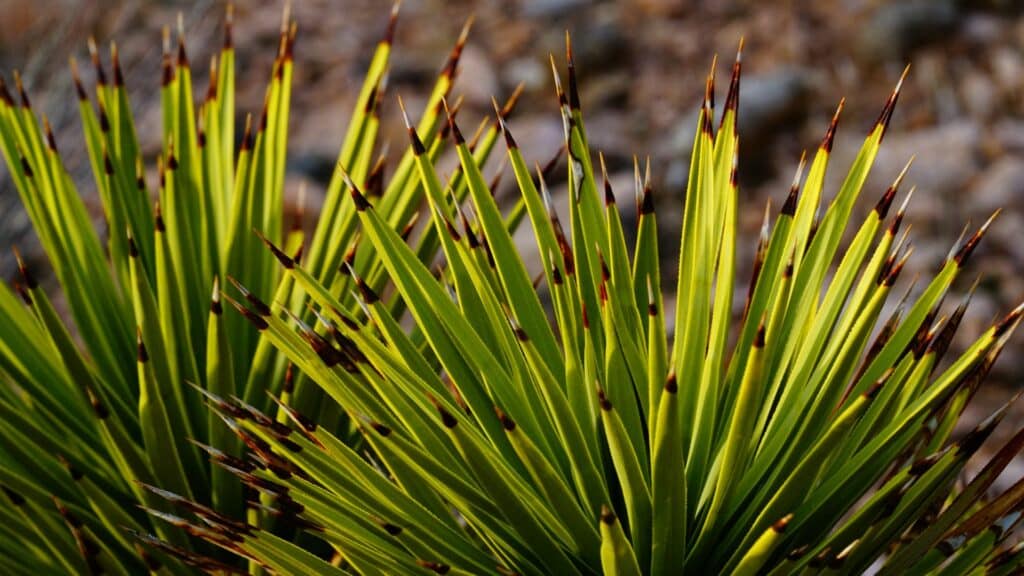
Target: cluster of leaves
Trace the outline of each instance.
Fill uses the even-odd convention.
[[[1014,435],[968,483],[958,481],[965,464],[1000,421],[1005,408],[956,441],[953,427],[1022,316],[1019,308],[986,330],[960,357],[941,362],[968,302],[942,317],[943,301],[987,226],[956,244],[937,274],[917,291],[908,290],[886,321],[880,316],[911,249],[901,226],[906,203],[890,218],[903,173],[882,195],[847,245],[842,241],[900,93],[893,91],[835,196],[821,211],[838,110],[805,175],[803,159],[780,211],[767,210],[742,319],[732,319],[736,264],[739,56],[716,130],[713,65],[698,121],[684,207],[672,338],[667,333],[654,197],[646,174],[636,167],[637,231],[630,243],[602,162],[596,172],[583,121],[570,45],[566,90],[552,58],[568,166],[569,227],[563,228],[544,181],[560,157],[532,173],[505,122],[517,95],[466,142],[448,103],[468,25],[445,64],[416,126],[405,116],[411,142],[386,182],[377,140],[397,7],[363,84],[313,236],[283,225],[283,189],[295,26],[286,15],[262,113],[235,151],[234,56],[229,8],[224,49],[211,62],[210,89],[197,108],[183,38],[175,58],[165,37],[158,200],[153,206],[115,47],[111,46],[112,83],[92,45],[97,82],[93,100],[73,67],[88,151],[109,231],[105,247],[64,167],[46,118],[41,129],[17,75],[18,102],[0,84],[0,148],[65,296],[75,330],[70,330],[24,264],[14,291],[0,286],[0,483],[10,505],[0,506],[0,569],[10,574],[227,572],[615,574],[860,572],[875,564],[884,573],[1012,573],[1024,565],[1022,547],[1007,543],[1019,519],[1024,482],[993,496],[989,487],[1024,444],[1024,432]],[[502,134],[520,196],[503,214],[482,171]],[[528,222],[544,269],[532,279],[512,234]],[[442,151],[453,148],[460,164],[444,181],[435,166]]]

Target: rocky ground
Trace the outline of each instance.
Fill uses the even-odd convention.
[[[817,144],[839,99],[847,97],[826,194],[832,193],[906,63],[913,65],[879,161],[866,187],[865,211],[912,154],[917,156],[906,182],[918,187],[908,216],[916,249],[906,278],[934,271],[968,219],[977,225],[1000,206],[1004,210],[957,289],[966,291],[977,274],[985,274],[960,335],[961,346],[1024,297],[1024,16],[1015,0],[803,0],[706,2],[671,0],[559,0],[477,1],[405,0],[398,30],[390,87],[415,110],[467,16],[477,16],[455,92],[466,98],[462,117],[467,126],[490,112],[490,96],[503,97],[523,82],[526,94],[510,125],[530,161],[545,162],[562,143],[547,57],[562,54],[565,29],[573,36],[591,145],[604,151],[615,181],[628,182],[633,154],[651,158],[663,223],[679,212],[695,115],[712,55],[719,54],[720,93],[740,37],[746,39],[741,107],[741,173],[744,235],[753,237],[766,199],[782,200],[801,151]],[[91,33],[103,44],[118,40],[147,153],[153,154],[159,122],[157,96],[161,26],[175,24],[177,11],[184,11],[193,62],[203,62],[219,45],[220,2],[0,0],[0,72],[21,68],[38,109],[50,115],[71,170],[87,196],[94,197],[66,64],[68,54],[86,60],[85,40]],[[388,3],[372,0],[297,0],[293,9],[299,25],[288,188],[292,194],[303,182],[315,202],[329,176],[364,67],[387,19]],[[240,0],[236,12],[241,112],[259,110],[279,22],[279,8]],[[0,169],[0,245],[27,244],[27,221],[7,176]],[[1020,385],[1024,338],[1017,337],[997,367],[996,380],[1007,389]],[[385,107],[387,137],[396,147],[406,144],[395,105]],[[979,415],[1008,393],[996,389],[975,403]],[[0,256],[0,274],[9,276],[13,265],[5,249]],[[741,244],[741,260],[750,261],[752,243]],[[677,233],[669,228],[665,241],[675,241]]]

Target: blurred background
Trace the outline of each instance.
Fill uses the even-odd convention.
[[[847,97],[825,193],[830,198],[905,65],[913,65],[881,154],[862,195],[861,214],[866,213],[909,157],[917,155],[905,184],[918,187],[908,215],[915,251],[903,281],[934,272],[968,220],[976,226],[1001,206],[1004,210],[955,289],[965,292],[979,273],[984,275],[956,342],[961,348],[1024,297],[1024,3],[1019,0],[739,0],[708,2],[673,0],[404,0],[383,119],[393,161],[407,143],[393,95],[401,94],[411,111],[417,111],[467,17],[476,16],[454,93],[465,97],[460,119],[466,132],[491,111],[492,94],[502,101],[521,82],[526,91],[509,124],[529,162],[545,163],[563,143],[548,59],[550,52],[564,65],[564,31],[572,33],[591,148],[603,151],[620,197],[632,198],[632,157],[650,157],[665,247],[676,247],[689,150],[705,76],[717,53],[720,103],[738,42],[745,36],[744,71],[740,100],[741,264],[748,268],[765,201],[781,204],[802,150],[814,151],[840,98]],[[158,150],[161,31],[183,13],[198,95],[206,88],[205,62],[220,48],[224,2],[0,0],[0,71],[10,83],[12,69],[21,69],[36,109],[49,116],[68,167],[101,223],[101,215],[87,161],[67,61],[72,54],[87,64],[86,40],[92,34],[102,47],[117,40],[147,160],[151,162]],[[295,0],[292,10],[299,24],[287,188],[292,203],[304,186],[311,220],[329,178],[365,66],[386,25],[390,2],[370,0]],[[259,112],[276,44],[282,4],[238,0],[235,23],[239,70],[238,113]],[[15,272],[8,246],[16,243],[31,253],[35,240],[5,168],[0,170],[0,273],[6,279]],[[988,412],[1021,383],[1024,338],[1016,337],[972,408],[973,418]],[[665,268],[674,269],[677,251],[668,248]],[[82,66],[87,82],[94,80],[91,66]],[[512,178],[505,177],[503,193],[511,192]],[[633,201],[619,203],[628,212]]]

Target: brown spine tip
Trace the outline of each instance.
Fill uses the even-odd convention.
[[[101,61],[99,52],[96,43],[95,38],[90,36],[88,40],[88,48],[91,60],[95,69],[97,82],[97,86],[105,86],[107,83],[106,75]]]
[[[17,492],[5,485],[0,485],[0,488],[6,496],[11,502],[15,507],[19,507],[25,504],[26,500],[21,494]]]
[[[285,253],[281,250],[261,232],[255,228],[253,231],[258,237],[267,247],[271,251],[274,256],[285,269],[293,269],[296,263]]]
[[[608,398],[604,390],[599,385],[597,390],[599,405],[602,410],[606,412],[613,410],[613,405]]]
[[[161,87],[165,88],[173,82],[175,73],[172,60],[169,54],[164,54],[161,65]]]
[[[954,259],[958,267],[962,267],[966,261],[971,255],[995,219],[999,214],[1001,210],[996,210],[989,218],[961,248],[957,252]]]
[[[666,382],[664,387],[664,391],[670,394],[674,394],[678,391],[676,375],[674,371],[669,374]]]
[[[919,459],[912,463],[908,469],[908,474],[916,477],[922,475],[934,466],[946,451],[932,454],[923,458]]]
[[[437,398],[432,395],[428,394],[428,399],[434,406],[438,412],[442,422],[445,427],[450,429],[455,427],[457,425],[457,421],[453,414],[446,409],[438,400]]]
[[[144,343],[142,334],[141,327],[137,327],[137,361],[140,363],[145,363],[149,361],[148,353],[146,347]]]
[[[515,108],[525,89],[525,83],[520,82],[506,101],[503,107],[498,112],[498,118],[507,119]]]
[[[177,55],[177,66],[181,68],[189,68],[189,61],[187,56],[186,45],[184,35],[179,33]]]
[[[371,207],[370,203],[362,193],[354,186],[350,186],[350,193],[356,208],[356,210],[361,212]]]
[[[108,176],[114,176],[114,166],[107,149],[105,144],[102,151],[103,157],[104,173]]]
[[[791,187],[786,199],[780,211],[780,214],[792,217],[796,213],[799,190],[799,185]]]
[[[12,247],[12,251],[13,251],[22,281],[28,290],[34,290],[38,287],[38,283],[28,268],[20,252],[16,247]]]
[[[891,372],[887,372],[875,382],[873,383],[871,387],[862,394],[863,397],[868,400],[872,400],[877,397],[877,396]]]
[[[740,82],[742,62],[742,53],[745,39],[741,37],[737,51],[736,58],[733,65],[730,82],[725,102],[725,111],[732,111],[735,117],[738,111],[738,104],[740,89]],[[725,114],[720,122],[724,123]]]
[[[158,200],[154,206],[154,228],[156,232],[161,233],[165,232],[166,228],[164,220],[162,214],[162,209]]]
[[[1004,317],[995,327],[994,333],[993,337],[997,339],[1001,337],[1008,332],[1011,328],[1017,324],[1024,312],[1024,302]]]
[[[788,514],[782,518],[774,523],[771,528],[773,531],[780,534],[785,532],[786,528],[793,518],[793,514]]]
[[[233,28],[234,6],[233,2],[228,2],[225,9],[224,33],[223,44],[223,50],[233,50]]]
[[[365,304],[372,305],[380,301],[379,295],[360,277],[356,276],[356,285],[361,297]]]
[[[504,429],[508,432],[514,431],[516,427],[515,422],[510,418],[506,412],[499,407],[495,405],[494,410]]]
[[[214,316],[222,316],[223,310],[220,294],[220,287],[219,276],[214,275],[213,286],[211,298],[210,311]]]
[[[27,288],[20,282],[15,281],[11,284],[13,284],[13,289],[15,290],[26,306],[31,307],[33,306],[33,300]]]
[[[821,143],[820,148],[827,152],[831,153],[834,142],[835,135],[839,120],[841,114],[845,105],[845,98],[842,98],[831,120],[825,135]]]
[[[119,87],[124,87],[125,83],[119,59],[119,54],[116,43],[112,42],[111,45],[111,58],[114,81],[114,86]]]
[[[568,76],[568,99],[571,110],[577,111],[581,109],[574,61],[570,34],[567,29],[566,34],[566,52]]]
[[[754,348],[762,349],[765,347],[766,331],[765,322],[763,318],[758,327],[753,344]]]
[[[20,161],[22,170],[26,178],[30,179],[34,177],[34,173],[28,160],[24,155],[20,155]]]
[[[399,11],[400,13],[401,0],[396,0],[393,4],[390,13],[388,22],[384,36],[382,40],[382,43],[389,45],[393,44],[398,21]]]
[[[44,131],[48,149],[56,154],[58,151],[57,146],[53,130],[48,118],[44,115],[43,118]]]
[[[641,216],[654,214],[655,212],[654,197],[653,191],[650,186],[645,186],[642,195],[639,212]]]
[[[414,153],[418,156],[423,155],[426,151],[423,143],[419,137],[417,133],[415,128],[410,126],[408,129],[408,133],[410,138],[412,148]]]
[[[445,111],[448,125],[454,141],[457,146],[465,145],[465,140],[455,121],[453,112],[448,108],[447,99],[442,99],[443,107]]]
[[[503,135],[508,149],[517,149],[518,145],[512,136],[504,118],[502,109],[500,109],[496,99],[492,98],[492,104],[495,111],[495,115],[496,121]]]
[[[205,102],[215,101],[217,97],[218,67],[218,61],[216,56],[212,56],[210,59],[209,76],[209,80],[207,90],[205,97]]]
[[[91,387],[86,386],[86,392],[90,402],[91,408],[98,419],[103,420],[109,416],[109,412],[107,409],[94,392]]]
[[[419,566],[439,574],[447,574],[450,570],[450,566],[439,562],[417,559],[416,562]]]
[[[20,73],[16,69],[13,73],[15,84],[19,97],[21,106],[26,109],[31,109],[31,104]]]
[[[553,263],[551,269],[551,281],[554,286],[560,286],[564,284],[564,279],[561,272],[559,267]]]
[[[77,62],[73,57],[69,61],[73,82],[76,91],[77,97],[80,102],[88,101],[88,96],[80,77]],[[2,84],[2,80],[0,80],[0,84]]]
[[[137,258],[139,254],[133,235],[129,227],[127,234],[127,244],[129,257],[133,258]]]
[[[239,282],[233,277],[229,275],[227,278],[243,296],[254,308],[254,312],[264,317],[271,315],[271,310],[269,306],[258,297]]]
[[[372,429],[378,434],[383,437],[388,437],[392,432],[391,428],[378,421],[371,421],[369,424]]]
[[[458,64],[466,43],[475,18],[474,16],[470,16],[465,23],[462,29],[455,45],[452,49],[442,70],[442,75],[448,77],[452,82],[457,74]]]
[[[13,106],[14,102],[12,97],[8,89],[5,81],[1,75],[0,77],[0,102],[2,102],[9,106]]]
[[[601,522],[609,526],[614,525],[617,520],[616,515],[610,507],[606,505],[602,505],[601,513],[600,518]]]
[[[881,137],[884,137],[886,131],[891,121],[892,115],[900,94],[902,86],[911,66],[908,64],[903,71],[897,84],[893,91],[888,98],[872,130],[881,129]]]
[[[245,152],[251,150],[253,145],[252,138],[252,115],[247,113],[244,127],[243,136],[240,147],[240,152]]]

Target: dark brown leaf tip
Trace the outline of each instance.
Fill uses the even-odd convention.
[[[223,46],[223,50],[233,50],[233,28],[234,6],[233,2],[228,2],[225,9],[224,31]]]
[[[501,423],[503,428],[508,432],[514,431],[516,427],[515,423],[507,413],[498,406],[494,406],[494,410],[496,415]]]
[[[418,156],[424,154],[426,151],[425,147],[409,117],[402,98],[399,95],[398,100],[399,106],[407,129],[414,154]]]
[[[446,99],[442,99],[442,103],[445,111],[449,130],[456,145],[459,146],[465,144],[465,140],[454,118],[454,113],[450,110]]]
[[[1002,210],[997,209],[989,218],[968,240],[957,252],[953,258],[959,267],[963,267],[965,262],[971,255],[993,222]]]
[[[639,212],[640,216],[650,215],[655,213],[654,195],[651,186],[645,186],[642,194]]]
[[[617,520],[617,517],[613,510],[607,505],[602,505],[600,517],[601,522],[607,525],[611,526],[615,524]]]
[[[78,100],[81,102],[88,100],[88,96],[81,79],[76,59],[72,57],[69,60],[69,64],[72,76],[73,83],[75,88]],[[0,87],[2,87],[2,79],[0,79]]]
[[[766,331],[765,322],[763,318],[758,327],[753,344],[754,348],[763,349],[765,346]]]
[[[251,150],[253,146],[252,127],[252,114],[247,114],[244,127],[243,136],[240,146],[240,152],[245,152]]]
[[[392,5],[386,30],[383,38],[381,42],[388,45],[393,44],[395,36],[401,4],[401,0],[396,0]]]
[[[148,362],[149,358],[145,344],[144,344],[141,327],[137,327],[137,361],[140,363],[144,363]]]
[[[227,278],[234,286],[253,307],[255,312],[261,316],[265,317],[271,315],[271,310],[269,306],[244,286],[232,276],[228,275]]]
[[[570,35],[568,29],[566,32],[566,53],[568,76],[568,97],[571,110],[577,111],[581,108],[580,103],[575,66]]]
[[[25,89],[21,75],[19,71],[15,70],[13,73],[16,89],[18,93],[21,106],[26,109],[31,109],[31,103]]]
[[[910,69],[909,63],[903,71],[893,91],[888,98],[872,130],[880,129],[882,138],[883,137],[891,121],[892,115],[899,97],[902,86]]]
[[[438,412],[442,422],[445,427],[450,429],[455,427],[458,423],[454,415],[443,406],[438,399],[431,394],[428,393],[428,399],[434,406]]]
[[[100,57],[95,38],[90,36],[87,41],[90,58],[95,69],[97,85],[100,86],[105,86],[107,83],[107,79]]]
[[[19,281],[12,282],[12,286],[15,291],[22,300],[26,306],[31,307],[33,306],[33,300],[27,288]]]
[[[839,120],[841,114],[845,105],[845,98],[842,98],[839,103],[820,146],[825,152],[831,152],[834,142],[835,135]]]
[[[11,502],[15,507],[19,507],[25,504],[26,502],[25,498],[21,494],[17,492],[5,485],[0,485],[0,488],[6,496]]]
[[[28,160],[23,154],[20,155],[20,161],[23,173],[26,178],[31,179],[34,177],[34,173]]]
[[[9,106],[13,106],[14,102],[12,97],[8,89],[5,81],[2,75],[0,75],[0,101]]]
[[[158,200],[154,206],[154,228],[157,233],[162,233],[166,231],[165,221],[162,215],[162,209]]]
[[[471,16],[465,23],[462,29],[455,45],[452,49],[442,70],[442,75],[446,76],[453,81],[457,73],[458,64],[467,41],[469,33],[472,27],[475,17]]]
[[[23,284],[29,290],[34,290],[38,287],[38,283],[24,261],[20,252],[17,247],[12,247],[12,248]]]
[[[597,392],[600,409],[605,412],[609,412],[613,410],[614,406],[608,398],[606,393],[599,383],[597,386]]]
[[[775,532],[779,534],[784,533],[788,525],[793,519],[793,514],[788,514],[777,521],[772,525],[771,529]]]
[[[912,463],[908,469],[908,473],[912,476],[921,476],[931,468],[945,454],[945,450],[919,459]]]
[[[740,82],[742,62],[742,55],[745,39],[741,36],[735,60],[732,68],[732,72],[729,86],[725,102],[725,111],[731,111],[736,114],[738,110],[738,104],[740,88]],[[724,114],[721,121],[724,122]]]
[[[897,192],[915,157],[911,157],[894,181],[886,190],[875,206],[874,210],[877,214],[879,219],[885,219]]]
[[[873,400],[880,391],[893,372],[893,368],[890,368],[880,377],[861,395],[868,400]]]
[[[795,215],[797,209],[799,193],[801,181],[806,164],[806,150],[802,154],[793,178],[788,195],[780,211],[780,214],[792,217]]]
[[[58,151],[56,142],[52,126],[47,117],[44,114],[43,119],[44,131],[48,150],[57,153]]]
[[[498,124],[505,140],[508,149],[517,149],[518,145],[511,134],[503,115],[503,111],[500,109],[496,99],[492,99],[492,104],[494,108],[496,117],[496,121]]]
[[[352,274],[356,281],[357,288],[364,303],[368,305],[372,305],[380,301],[380,297],[365,281],[362,277]]]
[[[272,253],[274,256],[285,269],[293,269],[295,265],[295,261],[285,253],[266,237],[263,233],[256,229],[252,230]]]
[[[669,374],[664,387],[664,391],[670,394],[674,394],[678,391],[677,383],[677,379],[674,371],[669,373]]]
[[[357,211],[361,212],[371,207],[371,205],[367,198],[361,193],[359,189],[344,170],[342,174],[345,182],[348,187],[356,209]],[[338,169],[343,170],[339,164]]]
[[[139,255],[138,251],[137,246],[134,240],[134,237],[130,229],[128,229],[127,234],[127,240],[128,254],[130,258],[137,258]]]
[[[993,338],[998,339],[1004,335],[1019,322],[1024,312],[1024,303],[1023,303],[1006,315],[995,327]]]
[[[449,565],[438,562],[419,559],[415,562],[420,566],[439,574],[447,574],[451,568]]]
[[[119,52],[116,43],[112,42],[111,45],[111,58],[114,80],[114,85],[117,87],[124,87],[125,83],[119,59]]]
[[[103,420],[109,416],[109,412],[105,406],[92,389],[92,387],[86,386],[86,392],[89,399],[91,408],[98,419]]]

